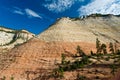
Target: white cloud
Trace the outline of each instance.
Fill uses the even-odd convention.
[[[14,10],[12,12],[20,15],[24,15],[24,12],[22,11],[23,10],[17,7],[14,7]]]
[[[39,14],[32,10],[28,8],[25,9],[21,9],[17,7],[12,7],[15,9],[10,11],[12,11],[12,13],[13,13],[21,15],[26,15],[31,18],[33,17],[38,18],[42,19],[40,18],[42,18]]]
[[[95,13],[108,14],[112,14],[116,15],[120,14],[120,0],[92,0],[92,2],[86,5],[81,7],[78,11],[79,11],[79,15],[87,15]]]
[[[39,14],[34,11],[30,9],[26,8],[25,10],[26,14],[30,17],[42,18]]]
[[[48,8],[48,10],[52,11],[57,13],[62,12],[70,8],[71,8],[71,6],[76,2],[80,2],[85,0],[44,0],[49,3],[44,4],[44,7]]]
[[[13,12],[13,13],[20,14],[20,15],[24,15],[25,14],[21,11],[16,10],[14,11]]]

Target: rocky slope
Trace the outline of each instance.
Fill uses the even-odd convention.
[[[51,41],[56,41],[73,42],[90,42],[94,43],[97,37],[98,39],[99,37],[100,41],[105,42],[120,42],[120,17],[112,15],[100,16],[96,17],[91,15],[92,16],[89,16],[85,18],[64,18],[66,17],[56,20],[58,21],[45,31],[39,35],[38,36],[39,39],[41,40],[50,42]]]
[[[61,54],[64,53],[69,57],[75,53],[76,53],[76,48],[78,45],[87,53],[89,53],[92,49],[94,52],[96,51],[95,46],[95,42],[97,37],[102,43],[107,43],[112,42],[117,44],[117,48],[119,48],[120,36],[120,17],[118,16],[109,15],[105,16],[99,16],[97,17],[93,15],[90,16],[85,18],[62,18],[57,20],[56,23],[51,26],[45,31],[40,34],[34,38],[28,41],[24,44],[16,47],[7,54],[4,56],[5,55],[1,55],[5,58],[1,59],[0,68],[1,68],[0,73],[0,77],[6,76],[8,80],[11,76],[13,76],[15,80],[41,80],[41,75],[49,74],[49,71],[55,68],[56,67],[55,63],[60,63],[61,59]],[[74,80],[76,72],[66,73],[66,75],[65,79],[72,80]],[[108,76],[105,74],[106,75],[101,75],[104,77]],[[35,79],[38,77],[39,77],[39,79]],[[96,75],[92,75],[93,77]]]
[[[0,27],[0,47],[1,51],[5,49],[10,49],[17,45],[21,44],[27,41],[35,36],[35,35],[25,30],[14,30],[2,27]]]

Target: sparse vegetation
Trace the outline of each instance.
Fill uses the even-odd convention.
[[[97,14],[92,14],[87,17],[100,17],[104,15],[100,14],[96,13]]]
[[[76,80],[88,80],[89,78],[85,75],[83,75],[79,74],[80,73],[85,72],[84,68],[85,70],[85,68],[89,68],[88,69],[95,66],[97,68],[97,66],[104,66],[110,69],[112,71],[108,72],[112,75],[116,75],[115,74],[120,65],[120,50],[117,50],[117,54],[115,51],[114,46],[111,42],[109,45],[109,49],[111,54],[108,54],[106,47],[107,49],[107,45],[103,43],[102,44],[98,38],[96,40],[96,47],[97,51],[95,54],[92,50],[91,53],[91,55],[87,55],[82,49],[79,45],[78,45],[76,49],[76,54],[71,58],[73,59],[68,59],[66,55],[64,54],[61,55],[61,60],[59,64],[55,62],[55,63],[57,66],[58,67],[54,69],[50,75],[51,78],[51,76],[53,77],[57,80],[57,79],[61,79],[63,78],[64,80],[65,75],[64,77],[65,72],[79,71],[77,72],[79,73],[77,74],[76,75]],[[92,70],[94,71],[85,71],[91,73],[89,74],[94,74],[94,77],[92,78],[97,79],[101,79],[101,77],[97,75],[97,73],[105,75],[104,74],[104,72],[102,71],[100,71],[97,69]],[[14,80],[14,77],[11,77],[11,80]],[[3,80],[7,79],[5,78],[7,77],[3,77]],[[106,74],[108,74],[107,72]]]
[[[62,76],[64,76],[64,72],[68,71],[72,71],[80,69],[84,71],[83,68],[85,68],[91,66],[97,65],[101,64],[99,65],[104,65],[104,61],[105,61],[109,62],[111,58],[112,60],[114,61],[109,64],[111,65],[107,67],[111,69],[110,73],[113,75],[114,75],[119,67],[116,66],[120,65],[120,54],[118,49],[118,53],[115,54],[113,46],[112,42],[111,44],[110,42],[109,47],[111,54],[108,54],[106,47],[107,49],[107,45],[105,44],[101,44],[101,43],[97,38],[96,41],[96,47],[97,51],[95,54],[92,50],[91,53],[91,55],[86,55],[86,53],[84,53],[84,51],[79,47],[81,46],[77,46],[76,51],[77,49],[77,52],[73,58],[74,58],[74,61],[69,61],[69,64],[68,61],[67,62],[66,57],[63,53],[62,56],[61,63],[58,68],[57,72],[59,75],[60,76],[64,77]],[[76,79],[77,80],[84,80],[88,77],[84,76],[83,76],[79,74],[77,74]],[[100,76],[96,76],[95,79],[101,79]],[[100,63],[98,64],[99,63],[94,63],[93,60],[97,60],[95,61]],[[101,74],[101,71],[96,70],[98,71],[94,73],[98,73],[100,72]]]
[[[101,17],[107,17],[113,15],[111,14],[103,14],[96,13],[86,16],[89,17],[94,17],[92,18]]]

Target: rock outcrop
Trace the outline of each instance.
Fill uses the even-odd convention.
[[[7,52],[16,46],[17,46],[23,43],[27,42],[27,41],[35,36],[34,34],[29,32],[25,30],[14,30],[3,27],[0,27],[0,54],[3,53]]]
[[[0,27],[0,47],[1,51],[5,49],[11,49],[16,46],[21,44],[27,41],[35,36],[34,34],[29,32],[25,30],[14,30],[2,27]]]
[[[109,16],[105,16],[95,17],[91,16],[84,18],[67,18],[65,17],[57,20],[56,23],[51,26],[46,30],[39,35],[38,36],[39,39],[45,41],[49,42],[52,41],[56,41],[73,42],[90,42],[95,43],[96,38],[99,38],[101,42],[120,42],[120,17],[119,17],[112,15],[107,15]]]
[[[3,65],[3,67],[0,66],[1,70],[0,71],[0,77],[6,76],[8,80],[11,76],[13,76],[15,80],[40,80],[40,78],[38,79],[35,78],[39,77],[43,77],[40,75],[44,75],[44,72],[48,72],[56,67],[55,62],[60,63],[61,61],[61,54],[64,53],[69,56],[74,55],[72,54],[76,53],[76,48],[79,44],[81,48],[81,49],[87,53],[91,51],[96,51],[95,48],[96,48],[95,45],[96,38],[98,38],[101,42],[102,43],[106,43],[108,44],[110,42],[118,44],[120,44],[120,17],[118,16],[109,15],[105,16],[99,16],[97,17],[93,15],[83,18],[62,18],[57,20],[55,24],[52,25],[46,30],[34,38],[28,41],[24,44],[19,46],[17,46],[6,55],[5,60],[5,62],[3,58],[1,61],[3,62],[0,65]],[[67,77],[69,79],[71,79],[70,75],[68,72]],[[42,73],[42,70],[46,70],[44,71]],[[76,73],[77,72],[73,73],[76,74]]]

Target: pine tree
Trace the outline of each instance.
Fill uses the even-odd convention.
[[[95,53],[101,53],[101,44],[99,40],[98,41],[98,37],[96,40],[96,44],[97,52]]]
[[[118,44],[114,43],[115,49],[115,53],[117,53],[117,45]]]
[[[64,65],[66,61],[65,60],[66,56],[65,58],[65,54],[62,54],[61,59],[62,57],[61,64]]]
[[[105,55],[106,53],[107,55],[107,52],[106,47],[108,47],[104,44],[101,45],[101,49]]]
[[[79,56],[84,56],[85,54],[81,48],[79,47],[81,46],[77,46],[77,54],[79,54]]]
[[[110,50],[108,50],[112,53],[114,53],[113,43],[112,45],[111,41],[109,45]]]

